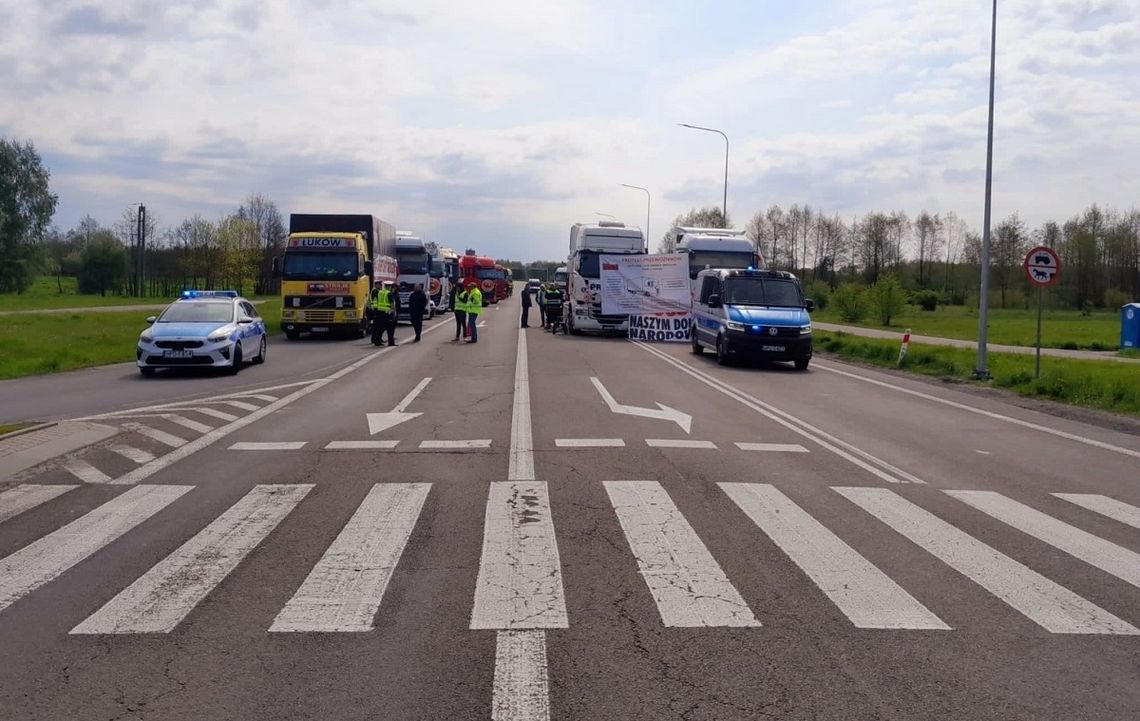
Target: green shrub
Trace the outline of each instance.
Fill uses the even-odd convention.
[[[901,284],[893,273],[887,272],[880,276],[868,292],[871,306],[883,326],[889,326],[892,320],[905,310],[906,296]]]
[[[822,310],[827,307],[831,298],[831,290],[829,285],[823,281],[814,281],[805,291],[805,297],[813,300],[816,308]]]
[[[1105,307],[1109,309],[1118,310],[1124,305],[1133,301],[1127,292],[1113,288],[1105,291],[1104,298]]]
[[[835,292],[831,299],[831,303],[838,311],[841,321],[849,323],[857,323],[863,320],[867,312],[867,305],[864,298],[865,291],[861,286],[851,283],[843,283]]]
[[[939,295],[936,291],[930,290],[924,290],[914,294],[914,299],[917,305],[925,311],[935,311],[940,301]]]

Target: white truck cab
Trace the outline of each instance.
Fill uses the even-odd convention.
[[[584,331],[597,332],[628,333],[628,315],[604,315],[601,308],[600,255],[646,255],[644,234],[641,229],[613,221],[602,221],[597,223],[578,223],[571,226],[569,255],[567,267],[567,287],[565,297],[567,331],[574,336]]]
[[[677,226],[672,231],[675,243],[675,252],[686,255],[688,259],[688,266],[692,289],[695,296],[697,290],[696,279],[699,272],[707,268],[742,269],[764,269],[764,259],[756,247],[743,231],[734,229],[708,228]]]

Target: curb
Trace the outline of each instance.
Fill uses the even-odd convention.
[[[31,425],[27,427],[8,432],[0,435],[0,441],[52,427],[58,425],[59,421],[50,421]]]

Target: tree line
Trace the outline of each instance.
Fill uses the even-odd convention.
[[[795,204],[786,209],[777,204],[753,214],[743,229],[761,252],[768,268],[794,271],[807,285],[822,281],[833,291],[845,282],[873,286],[888,272],[909,292],[933,291],[942,304],[976,304],[981,270],[982,237],[955,213],[933,214],[924,210],[912,218],[902,211],[878,212],[847,218]],[[1031,288],[1022,269],[1025,256],[1032,247],[1043,245],[1057,250],[1063,269],[1059,282],[1050,289],[1052,305],[1078,309],[1117,308],[1127,302],[1140,301],[1140,210],[1123,212],[1094,205],[1063,222],[1050,220],[1030,229],[1015,212],[991,229],[990,284],[994,303],[1003,307],[1027,306]],[[731,227],[720,208],[699,208],[677,217],[671,226]],[[667,231],[658,247],[658,252],[673,252],[673,236]]]

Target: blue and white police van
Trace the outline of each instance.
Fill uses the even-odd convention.
[[[137,347],[137,365],[142,375],[151,376],[160,368],[210,367],[227,369],[230,373],[237,373],[245,362],[264,363],[267,351],[266,327],[255,306],[235,291],[208,291],[186,290],[159,315],[147,318],[148,328],[140,334]]]
[[[807,370],[812,354],[812,328],[809,314],[814,308],[813,300],[804,298],[800,283],[792,273],[782,271],[743,269],[707,269],[698,273],[692,311],[691,341],[693,354],[701,354],[707,347],[715,352],[717,361],[723,365],[736,355],[776,361],[792,361],[798,370]]]

